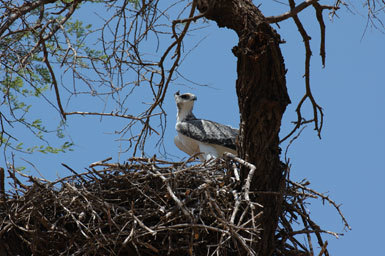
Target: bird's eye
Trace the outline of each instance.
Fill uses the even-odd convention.
[[[188,99],[189,97],[189,96],[185,94],[180,96],[182,97],[180,98],[184,99]]]

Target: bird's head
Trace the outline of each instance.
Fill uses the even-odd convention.
[[[194,94],[190,93],[180,94],[180,93],[178,90],[174,95],[175,100],[178,107],[178,109],[192,109],[195,101],[197,100],[197,98]]]
[[[192,116],[193,116],[192,111],[194,105],[194,101],[198,100],[197,99],[197,98],[194,94],[190,93],[180,94],[180,92],[178,90],[174,95],[175,101],[177,105],[178,111],[178,117],[179,119],[183,119],[191,115]]]

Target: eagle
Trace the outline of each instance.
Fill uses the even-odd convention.
[[[214,121],[196,118],[192,111],[197,97],[191,93],[185,93],[181,95],[179,91],[174,94],[175,101],[177,106],[177,113],[176,126],[177,136],[174,137],[174,143],[180,150],[191,156],[200,153],[198,156],[201,161],[204,161],[220,157],[226,152],[236,155],[236,142],[239,131],[227,125],[220,124]]]

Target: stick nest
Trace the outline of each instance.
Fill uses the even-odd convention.
[[[253,244],[258,241],[260,230],[255,224],[262,213],[263,207],[252,201],[247,188],[241,187],[237,170],[240,163],[234,160],[217,159],[207,163],[192,164],[187,162],[169,162],[151,158],[133,158],[125,164],[94,163],[85,173],[78,173],[66,166],[74,174],[52,182],[47,180],[25,175],[12,168],[8,170],[12,187],[10,192],[1,191],[0,208],[0,255],[239,255],[254,255]],[[274,255],[310,255],[312,248],[300,243],[294,236],[313,233],[319,235],[325,232],[309,219],[303,204],[304,198],[320,196],[310,191],[304,192],[307,188],[299,183],[288,183],[284,208],[277,233],[277,249]],[[293,231],[292,222],[302,218],[304,222],[304,230]],[[327,244],[317,237],[325,256]],[[24,184],[19,180],[20,174],[30,180]]]

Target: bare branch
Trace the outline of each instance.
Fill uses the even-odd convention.
[[[320,26],[321,39],[320,48],[320,55],[322,60],[322,64],[325,68],[325,60],[326,56],[325,47],[325,24],[323,20],[322,10],[325,9],[317,2],[313,4],[313,8],[314,7],[316,11],[316,15],[318,22]]]
[[[66,120],[66,115],[61,103],[60,95],[58,86],[55,74],[51,66],[48,56],[48,52],[44,41],[42,41],[42,45],[44,56],[44,61],[51,75],[52,83],[54,87],[57,103],[58,106],[63,119]]]
[[[65,115],[90,115],[103,116],[118,117],[122,118],[135,120],[140,121],[144,119],[146,119],[153,116],[161,115],[161,113],[156,113],[149,116],[144,116],[140,117],[131,115],[127,115],[115,113],[111,113],[93,112],[86,112],[77,111],[73,112],[65,112]]]
[[[283,14],[276,16],[274,16],[266,17],[266,21],[269,23],[277,23],[284,20],[291,18],[292,18],[309,6],[314,4],[315,3],[316,3],[320,0],[307,0],[296,6],[291,8],[290,11],[287,12]]]
[[[329,198],[329,196],[326,196],[316,191],[298,183],[291,181],[288,182],[291,183],[291,184],[302,189],[310,192],[313,194],[318,196],[322,198],[323,202],[324,200],[326,201],[333,205],[336,210],[337,210],[343,221],[345,226],[348,230],[351,230],[351,228],[346,219],[343,215],[340,209],[340,206],[342,205],[337,205],[334,201]]]
[[[13,9],[8,10],[11,12],[8,14],[8,18],[0,27],[0,36],[4,35],[3,34],[17,19],[33,10],[38,8],[43,5],[56,2],[56,0],[36,0],[38,1],[28,2],[24,3],[22,6],[13,8]]]
[[[30,254],[46,255],[48,251],[55,254],[104,254],[117,254],[117,251],[131,255],[136,255],[126,248],[136,248],[138,254],[150,251],[159,255],[227,255],[236,248],[239,255],[256,255],[252,245],[260,240],[260,228],[253,225],[261,216],[264,209],[260,207],[254,208],[246,185],[240,192],[234,176],[226,168],[234,163],[254,168],[242,159],[226,154],[228,160],[218,159],[209,162],[186,166],[186,162],[170,162],[155,158],[130,158],[126,164],[107,164],[108,158],[93,166],[108,166],[99,170],[92,169],[82,173],[63,165],[70,170],[71,175],[52,182],[9,170],[11,177],[15,184],[15,193],[7,192],[6,199],[2,204],[9,210],[1,212],[0,234],[11,250],[22,249]],[[287,180],[289,186],[282,193],[286,195],[280,220],[281,228],[277,230],[275,254],[280,255],[309,255],[309,251],[316,255],[316,248],[312,248],[311,234],[316,235],[320,248],[319,255],[328,255],[327,244],[320,236],[325,233],[337,237],[341,234],[321,229],[310,217],[306,208],[308,195],[300,190],[304,190],[316,195],[321,194],[309,188],[305,185]],[[29,180],[29,185],[23,185],[15,175],[21,175]],[[34,239],[30,234],[39,234],[39,240]],[[308,241],[301,242],[303,236],[308,237]],[[33,246],[42,242],[46,246]],[[292,230],[294,226],[303,228]]]
[[[306,90],[305,94],[302,98],[298,104],[296,109],[297,117],[297,121],[295,122],[295,126],[289,134],[284,137],[280,142],[281,143],[294,134],[299,127],[304,123],[309,121],[303,121],[301,110],[304,103],[306,99],[309,99],[312,105],[313,111],[313,119],[310,121],[314,123],[314,130],[316,130],[320,139],[323,123],[323,113],[322,108],[318,105],[313,96],[311,91],[310,80],[310,61],[312,53],[311,49],[310,44],[311,37],[307,33],[300,20],[297,15],[293,15],[293,19],[303,39],[304,44],[305,48],[305,75],[304,73],[305,81],[305,86]],[[323,64],[324,62],[325,53],[322,51],[324,46],[321,39],[321,53]],[[290,5],[291,9],[295,8],[295,4],[294,0],[289,0]],[[321,34],[324,34],[324,30],[322,30],[322,24],[320,23],[321,29]],[[322,22],[323,22],[322,17],[320,22]],[[315,7],[320,9],[322,7]]]

